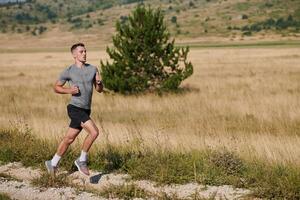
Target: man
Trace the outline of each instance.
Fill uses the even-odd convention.
[[[69,127],[66,134],[57,149],[56,153],[51,160],[45,161],[46,168],[50,174],[54,175],[57,169],[58,164],[61,158],[78,135],[84,128],[88,134],[83,143],[80,157],[74,161],[75,164],[80,172],[86,175],[89,175],[89,170],[87,166],[87,155],[91,146],[99,134],[98,128],[90,117],[91,109],[91,104],[93,89],[93,84],[97,92],[101,93],[103,90],[103,85],[97,68],[96,67],[86,63],[86,57],[87,55],[85,45],[82,43],[76,43],[71,48],[71,52],[74,59],[75,63],[64,70],[60,75],[54,86],[54,92],[61,94],[71,94],[71,99],[70,103],[67,107],[68,115],[71,120]],[[69,82],[69,87],[64,87],[66,82]]]

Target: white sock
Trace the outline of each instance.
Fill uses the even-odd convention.
[[[60,156],[56,154],[55,154],[52,159],[51,161],[51,165],[55,167],[56,167],[61,158],[61,156]]]
[[[82,150],[81,153],[80,158],[79,156],[79,161],[83,162],[81,161],[87,161],[87,152],[86,152]]]

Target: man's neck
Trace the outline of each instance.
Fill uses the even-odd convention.
[[[75,60],[75,64],[78,68],[82,68],[86,65],[85,64],[84,62],[76,61]]]

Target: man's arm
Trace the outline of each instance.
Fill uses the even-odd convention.
[[[57,83],[55,83],[53,88],[56,93],[63,94],[72,94],[72,95],[80,93],[79,92],[79,88],[76,86],[72,86],[68,88],[63,87],[65,83],[61,83],[58,79],[58,81],[55,82]]]
[[[94,83],[95,88],[97,92],[101,93],[103,90],[103,83],[102,83],[100,75],[98,70],[97,70]]]

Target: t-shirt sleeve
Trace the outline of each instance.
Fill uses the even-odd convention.
[[[95,65],[94,68],[94,76],[93,80],[95,81],[96,79],[96,75],[98,71],[98,69]]]
[[[63,71],[62,72],[59,76],[58,81],[59,81],[63,84],[68,81],[70,80],[69,70],[67,69],[66,69]]]

